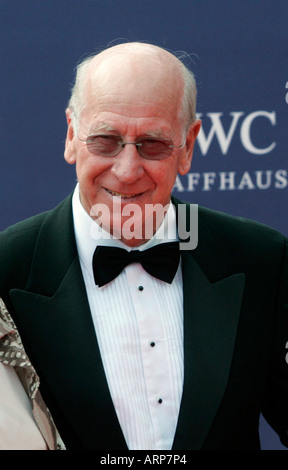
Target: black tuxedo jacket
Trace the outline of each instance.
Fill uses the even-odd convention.
[[[259,448],[259,416],[261,412],[279,435],[284,444],[288,445],[288,365],[287,361],[288,335],[288,301],[286,238],[275,231],[254,222],[199,208],[199,241],[195,251],[181,251],[184,295],[184,388],[173,450],[246,450]],[[68,449],[83,449],[118,450],[127,448],[110,396],[99,352],[76,248],[73,226],[71,202],[70,196],[53,210],[19,223],[0,234],[0,293],[16,323],[26,350],[41,379],[41,392]]]

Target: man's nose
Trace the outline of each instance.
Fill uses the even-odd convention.
[[[112,167],[111,171],[120,181],[124,183],[129,184],[133,183],[142,177],[144,173],[143,162],[143,158],[139,154],[136,146],[132,143],[127,143],[123,148],[119,154],[114,158]]]

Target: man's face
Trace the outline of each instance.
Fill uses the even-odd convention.
[[[97,78],[87,86],[86,102],[89,103],[82,113],[76,135],[68,115],[68,128],[65,152],[65,159],[70,163],[76,163],[76,172],[79,184],[81,203],[89,215],[96,204],[106,205],[112,215],[113,209],[113,198],[121,196],[121,209],[128,204],[136,204],[142,215],[136,223],[143,227],[145,220],[145,207],[149,204],[166,206],[169,202],[177,173],[184,174],[189,172],[194,142],[200,126],[198,121],[188,130],[186,143],[181,149],[174,149],[168,158],[161,160],[151,160],[143,158],[139,153],[135,145],[126,145],[117,156],[111,157],[96,155],[90,152],[85,141],[88,136],[97,134],[119,136],[126,142],[134,142],[141,138],[150,136],[171,140],[177,147],[185,142],[186,135],[177,118],[182,92],[181,84],[166,77],[166,82],[164,87],[162,71],[155,78],[155,71],[146,66],[144,75],[133,63],[133,69],[115,70],[115,60],[112,64],[105,64],[97,73]],[[127,245],[141,244],[146,240],[130,242],[126,240]],[[127,219],[127,216],[121,218],[121,227]]]

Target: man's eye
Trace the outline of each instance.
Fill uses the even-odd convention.
[[[87,142],[88,143],[100,145],[106,145],[118,143],[119,139],[117,136],[109,135],[92,135],[88,137]]]
[[[159,154],[166,153],[170,153],[169,145],[168,145],[166,141],[162,140],[152,139],[144,139],[139,142],[144,152],[148,152],[152,154],[156,154],[161,153]]]

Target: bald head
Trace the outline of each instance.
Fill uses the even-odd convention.
[[[100,53],[85,60],[78,66],[75,83],[68,106],[72,112],[72,118],[75,125],[88,103],[87,97],[89,96],[89,105],[91,105],[91,97],[97,99],[98,93],[105,99],[104,87],[110,84],[109,89],[110,96],[119,97],[119,93],[123,92],[123,86],[129,89],[129,99],[138,104],[142,100],[145,105],[152,95],[160,100],[164,89],[166,97],[172,108],[177,108],[178,117],[187,127],[195,118],[196,85],[192,74],[177,57],[164,49],[150,44],[140,43],[127,43],[114,46],[105,50]]]

